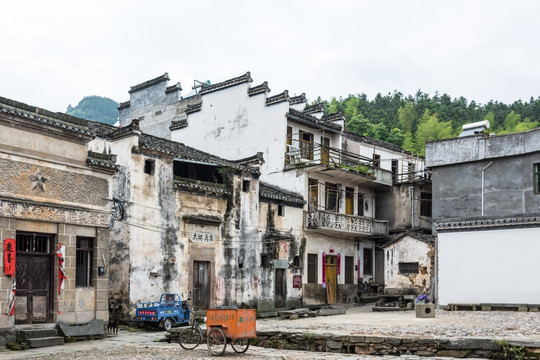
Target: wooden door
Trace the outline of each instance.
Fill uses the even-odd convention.
[[[345,209],[345,213],[349,215],[354,215],[354,189],[347,187],[346,190]]]
[[[286,276],[285,269],[275,269],[275,301],[274,308],[284,308],[286,305]]]
[[[193,261],[193,293],[192,302],[195,307],[200,310],[205,310],[209,308],[210,290],[210,262],[204,261]]]
[[[15,324],[27,324],[51,322],[53,310],[52,291],[53,276],[52,267],[52,254],[53,236],[49,235],[32,233],[17,233],[16,258],[16,286],[15,319]]]
[[[329,165],[329,159],[330,143],[330,139],[325,137],[321,137],[321,163],[324,165]]]
[[[337,256],[333,255],[326,255],[326,286],[327,304],[335,304],[337,296]]]

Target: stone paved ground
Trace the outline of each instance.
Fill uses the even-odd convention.
[[[398,337],[419,337],[442,338],[484,338],[529,341],[540,341],[540,312],[504,312],[458,311],[454,312],[436,309],[435,318],[416,318],[415,311],[383,312],[372,312],[369,306],[363,307],[354,307],[347,309],[347,314],[341,315],[293,320],[265,319],[257,320],[257,330],[290,330],[342,334],[365,335],[382,335]]]
[[[293,330],[339,334],[382,335],[400,337],[469,338],[482,338],[516,340],[540,342],[540,313],[512,312],[448,312],[437,309],[435,319],[417,319],[413,311],[378,313],[371,312],[369,307],[348,308],[346,315],[342,315],[292,320],[264,319],[257,320],[257,330]],[[209,354],[204,343],[192,351],[183,350],[178,344],[163,342],[165,335],[163,331],[143,332],[131,332],[121,329],[118,335],[106,339],[73,343],[49,348],[27,350],[22,352],[0,351],[0,359],[33,359],[54,360],[89,359],[113,359],[117,360],[138,359],[218,359]],[[244,354],[235,354],[228,345],[226,354],[219,359],[321,359],[325,360],[346,359],[370,359],[400,360],[421,359],[414,356],[390,357],[381,357],[280,350],[252,347]]]

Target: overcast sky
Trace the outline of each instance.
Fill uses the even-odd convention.
[[[69,104],[74,106],[86,95],[105,96],[119,102],[129,100],[128,87],[168,72],[171,85],[179,81],[187,95],[195,79],[215,83],[250,72],[255,86],[267,80],[273,96],[287,89],[291,95],[305,93],[309,100],[366,93],[371,100],[378,92],[384,94],[398,90],[406,95],[415,94],[418,89],[433,95],[435,91],[484,103],[492,99],[508,103],[540,96],[540,1],[530,0],[438,1],[434,0],[278,1],[235,0],[147,1],[82,1],[30,1],[0,0],[1,16],[0,96],[56,111],[65,111]]]

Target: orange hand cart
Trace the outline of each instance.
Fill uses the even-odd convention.
[[[228,341],[236,353],[244,353],[249,348],[249,339],[256,338],[256,310],[252,309],[209,309],[207,312],[206,327],[207,325],[207,340],[209,351],[214,355],[222,355],[225,351]]]

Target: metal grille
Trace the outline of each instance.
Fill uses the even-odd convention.
[[[53,235],[40,234],[34,233],[17,233],[16,238],[16,252],[37,253],[50,253],[53,237]]]
[[[418,274],[419,272],[419,263],[417,262],[400,262],[399,265],[399,273],[404,274]]]

